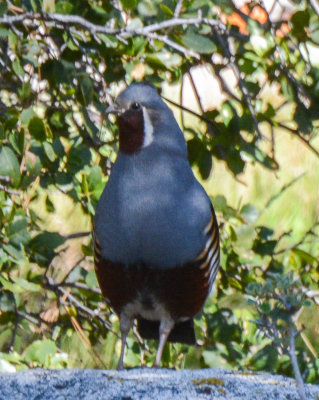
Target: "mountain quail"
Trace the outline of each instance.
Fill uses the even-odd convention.
[[[98,203],[94,223],[95,268],[101,290],[119,317],[122,343],[118,369],[122,369],[126,339],[133,322],[137,319],[137,329],[142,337],[160,339],[154,365],[159,368],[164,347],[166,341],[196,344],[193,317],[200,312],[210,291],[219,267],[219,236],[217,220],[208,196],[194,176],[188,161],[185,140],[172,112],[162,100],[153,86],[144,82],[132,84],[119,95],[107,111],[118,115],[119,133],[119,152],[107,184]]]

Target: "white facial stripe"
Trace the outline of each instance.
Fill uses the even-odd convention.
[[[147,147],[148,146],[152,143],[153,139],[153,135],[154,129],[149,115],[146,108],[144,107],[143,106],[143,110],[144,130],[144,138],[143,147]]]

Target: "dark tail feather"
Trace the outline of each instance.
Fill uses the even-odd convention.
[[[192,319],[182,322],[176,323],[168,338],[168,342],[177,342],[190,345],[196,345],[196,340],[194,328],[194,324]],[[137,319],[137,327],[138,331],[142,338],[147,339],[159,339],[159,321],[151,321],[141,318]]]

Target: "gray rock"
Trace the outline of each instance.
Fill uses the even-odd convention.
[[[123,400],[195,400],[217,399],[234,400],[298,400],[299,398],[295,381],[289,378],[264,373],[234,372],[219,369],[185,370],[178,371],[165,369],[136,368],[124,371],[104,370],[48,370],[36,369],[14,373],[0,374],[0,400]],[[306,385],[307,400],[319,400],[319,385]]]

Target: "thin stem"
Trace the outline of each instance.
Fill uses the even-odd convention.
[[[318,0],[309,0],[312,7],[317,15],[319,16],[319,4]]]
[[[14,195],[20,195],[23,194],[19,191],[11,189],[1,184],[0,185],[0,191],[4,191],[6,193]]]
[[[295,338],[298,333],[299,332],[296,332],[292,326],[290,326],[289,331],[289,343],[290,341],[289,357],[290,357],[294,372],[300,397],[301,400],[306,400],[306,396],[304,384],[301,374],[296,356],[295,342]]]
[[[90,234],[91,236],[91,231],[86,231],[88,232],[78,232],[67,235],[66,235],[63,237],[67,240],[71,239],[75,239],[89,236]]]

